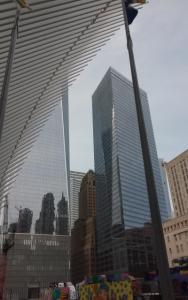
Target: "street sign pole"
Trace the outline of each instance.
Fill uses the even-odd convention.
[[[145,123],[139,86],[136,68],[133,50],[133,45],[129,28],[125,0],[122,0],[123,13],[124,17],[125,28],[127,40],[127,45],[129,56],[132,79],[136,106],[138,122],[142,150],[144,165],[148,195],[150,207],[152,223],[153,227],[155,244],[156,253],[159,272],[161,293],[162,293],[163,300],[174,300],[174,296],[170,276],[168,261],[165,244],[162,225],[159,207],[158,198],[153,170],[148,141],[146,127]]]

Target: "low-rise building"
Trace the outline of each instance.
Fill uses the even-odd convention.
[[[6,268],[6,284],[5,295],[7,300],[12,294],[12,299],[27,299],[28,294],[32,288],[36,288],[40,289],[47,288],[51,282],[64,282],[69,281],[69,268],[70,240],[70,236],[41,234],[25,234],[19,233],[15,235],[14,243],[14,247],[11,248],[7,255]]]
[[[188,257],[188,214],[185,214],[185,215],[167,220],[163,225],[164,234],[167,252],[170,267],[174,267],[176,260],[180,260],[184,258]]]

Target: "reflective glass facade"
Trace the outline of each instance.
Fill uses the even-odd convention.
[[[168,214],[168,219],[172,217],[173,213],[172,207],[170,199],[170,191],[168,185],[167,173],[166,172],[165,163],[163,159],[159,159],[159,163],[160,169],[162,180],[165,196],[165,198]]]
[[[71,226],[71,230],[74,226],[75,221],[79,218],[79,196],[81,184],[83,178],[85,174],[85,173],[73,171],[70,171],[70,212]]]
[[[8,231],[12,232],[16,227],[15,243],[14,247],[8,253],[8,265],[6,277],[6,287],[8,290],[13,287],[21,290],[29,284],[37,283],[40,287],[48,286],[51,281],[67,281],[69,278],[69,233],[70,229],[69,222],[69,137],[68,114],[68,95],[65,95],[62,101],[60,100],[58,104],[46,123],[29,154],[27,159],[15,182],[14,186],[7,196],[8,202]],[[1,223],[6,214],[5,208],[1,208]]]
[[[97,226],[98,272],[123,271],[130,271],[139,277],[143,271],[155,267],[155,257],[153,248],[151,220],[146,183],[137,117],[132,84],[125,78],[111,68],[110,68],[96,90],[93,96],[93,117],[94,139],[94,150],[97,196]],[[159,163],[157,155],[148,102],[146,93],[141,90],[142,102],[149,143],[153,167],[157,189],[161,214],[164,220],[168,215],[166,207],[164,192],[159,167]]]
[[[63,121],[63,112],[64,106],[60,103],[59,103],[42,130],[40,135],[34,145],[18,177],[17,178],[13,188],[8,195],[8,202],[9,206],[8,213],[9,224],[13,223],[18,221],[20,209],[29,208],[33,214],[32,219],[31,232],[35,233],[36,222],[39,218],[40,212],[42,208],[42,201],[45,194],[49,193],[53,194],[52,206],[55,208],[54,212],[56,215],[57,205],[62,197],[62,192],[67,202],[69,199],[69,189],[68,185],[69,179],[69,163],[66,162],[69,161],[68,143],[67,138],[65,140],[65,132],[67,132],[68,120]],[[64,100],[65,104],[68,100],[68,99]]]

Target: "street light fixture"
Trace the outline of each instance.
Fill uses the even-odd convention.
[[[158,198],[155,181],[150,152],[146,128],[141,100],[141,98],[138,80],[135,62],[133,49],[133,45],[129,28],[129,25],[132,23],[138,12],[136,8],[132,7],[131,9],[131,4],[143,4],[147,2],[144,0],[122,0],[122,4],[125,27],[130,64],[136,107],[138,122],[144,165],[150,208],[152,222],[154,234],[155,246],[159,272],[161,292],[164,300],[174,300],[174,296],[170,276],[168,261],[166,250],[161,219],[158,201]]]

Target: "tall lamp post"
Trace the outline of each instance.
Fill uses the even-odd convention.
[[[146,180],[148,194],[153,228],[154,233],[155,245],[157,259],[159,272],[161,292],[164,300],[174,300],[174,296],[170,276],[168,261],[165,244],[161,219],[158,201],[158,197],[156,187],[154,175],[148,141],[146,127],[145,123],[140,92],[137,74],[134,56],[133,47],[129,26],[137,15],[137,11],[129,5],[132,3],[144,3],[144,1],[126,0],[122,0],[122,4],[125,27],[130,64],[136,107],[138,122],[144,165]]]

